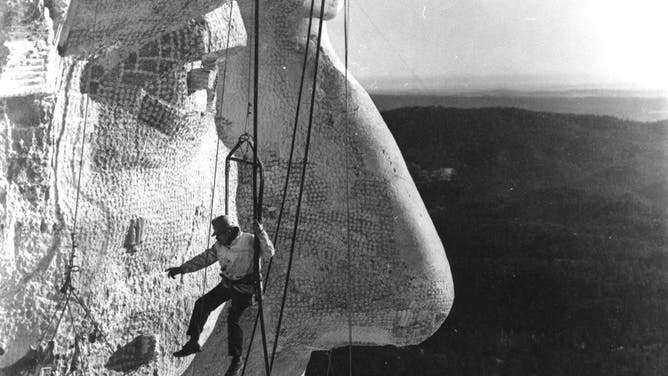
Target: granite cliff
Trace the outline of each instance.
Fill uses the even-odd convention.
[[[178,264],[207,248],[210,210],[217,215],[224,211],[222,169],[217,169],[217,185],[212,191],[216,154],[225,155],[247,129],[249,35],[253,22],[251,2],[187,1],[16,1],[3,5],[0,60],[2,108],[0,154],[1,249],[0,256],[0,318],[1,372],[107,374],[117,371],[135,371],[139,374],[179,375],[193,370],[203,375],[218,374],[225,368],[225,315],[215,313],[206,330],[204,352],[183,362],[170,355],[184,339],[187,321],[195,299],[219,280],[216,272],[193,274],[176,281],[165,278],[164,269]],[[313,348],[324,349],[346,344],[350,311],[354,344],[418,344],[432,334],[446,318],[455,296],[445,251],[392,137],[366,92],[350,77],[347,87],[341,64],[324,35],[319,62],[312,138],[292,276],[273,375],[302,374]],[[259,148],[265,167],[266,188],[263,208],[266,227],[273,236],[285,177],[306,40],[315,40],[316,27],[307,28],[310,2],[288,0],[261,2],[259,132]],[[278,232],[272,284],[264,297],[269,338],[273,338],[287,265],[291,228],[284,225]],[[252,217],[248,171],[233,167],[231,212],[246,227]],[[299,168],[294,168],[288,184],[285,224],[295,219]],[[303,160],[307,118],[302,112],[297,134],[295,167]],[[76,257],[72,275],[75,297],[60,293],[73,250]],[[258,335],[247,374],[264,373]],[[336,16],[340,4],[329,0],[323,13],[326,20]],[[244,315],[244,328],[248,339],[257,306]],[[307,77],[314,72],[315,48],[310,43]],[[352,257],[347,259],[346,230],[350,226]]]

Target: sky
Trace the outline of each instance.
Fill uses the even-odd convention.
[[[668,0],[349,0],[349,66],[353,75],[370,91],[458,91],[499,89],[540,90],[572,88],[587,89],[631,89],[668,91]],[[328,23],[329,36],[342,59],[344,50],[343,23],[344,18],[342,9],[337,18]]]

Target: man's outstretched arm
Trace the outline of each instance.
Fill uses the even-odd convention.
[[[208,249],[196,256],[186,262],[179,267],[172,267],[165,270],[170,278],[174,278],[176,275],[194,272],[204,268],[212,264],[217,261],[217,255],[215,250],[213,247]]]

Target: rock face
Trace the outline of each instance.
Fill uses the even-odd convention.
[[[186,371],[218,375],[226,366],[226,314],[213,313],[206,330],[204,352],[181,361],[170,356],[183,341],[194,299],[218,282],[216,268],[174,280],[165,278],[164,268],[177,265],[207,248],[209,213],[225,212],[222,158],[244,131],[250,131],[247,116],[250,48],[245,47],[253,22],[251,2],[163,1],[72,2],[66,21],[53,15],[54,25],[35,31],[32,40],[49,41],[51,30],[61,30],[57,45],[64,58],[51,53],[56,47],[50,44],[45,71],[57,79],[33,92],[3,91],[0,198],[2,205],[2,250],[0,254],[0,344],[6,353],[0,357],[1,372],[12,374],[24,368],[37,374],[44,368],[99,374],[135,370],[140,374],[180,375]],[[351,78],[347,90],[341,64],[324,36],[320,55],[310,152],[292,270],[273,374],[290,375],[303,373],[312,349],[347,344],[350,324],[353,343],[402,345],[421,341],[441,326],[455,298],[446,255],[395,143],[365,91]],[[310,2],[286,1],[261,2],[259,117],[259,152],[265,167],[264,225],[271,234],[277,233],[277,251],[264,300],[270,347],[276,330],[297,205],[297,194],[305,146],[315,54],[316,18],[310,31],[307,26]],[[230,210],[246,229],[252,217],[249,168],[232,166]],[[276,227],[287,168],[306,38],[312,38],[291,175],[282,226]],[[256,335],[247,375],[264,373],[261,344]],[[68,298],[59,292],[73,250],[76,257],[72,279],[75,293]],[[248,341],[258,306],[253,306],[243,315],[245,334]],[[43,4],[20,0],[6,5],[13,13]],[[335,17],[339,3],[328,1],[324,19]],[[3,32],[5,46],[16,37]],[[38,21],[47,24],[48,15],[42,12]],[[51,15],[65,14],[62,7]],[[348,227],[351,255],[348,259]]]

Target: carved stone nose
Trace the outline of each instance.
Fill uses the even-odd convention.
[[[352,283],[359,288],[365,286],[363,291],[352,291],[356,303],[352,306],[359,311],[360,322],[366,319],[366,326],[375,330],[361,330],[358,341],[385,344],[405,345],[419,343],[432,334],[445,320],[454,300],[454,291],[450,269],[443,245],[402,159],[401,154],[390,134],[373,108],[361,108],[360,111],[368,111],[367,123],[362,124],[370,134],[368,139],[361,138],[352,146],[353,150],[367,149],[359,173],[354,175],[353,185],[358,190],[351,192],[357,200],[352,219],[357,230],[353,237],[354,248]],[[377,332],[386,332],[381,337]]]
[[[454,291],[450,269],[443,246],[421,201],[413,201],[411,207],[395,219],[395,225],[397,229],[404,229],[397,232],[397,249],[401,254],[401,262],[404,267],[402,277],[404,286],[395,297],[396,301],[396,316],[393,323],[393,332],[396,343],[405,345],[417,343],[423,341],[439,328],[447,316],[452,306],[454,298]]]

